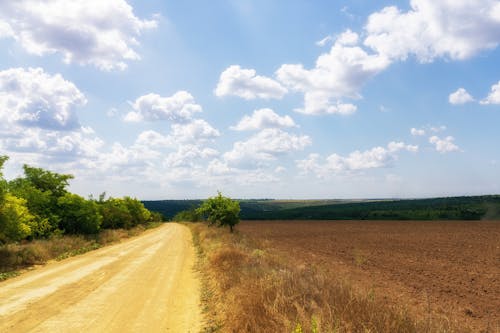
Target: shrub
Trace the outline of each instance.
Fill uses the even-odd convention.
[[[58,204],[61,214],[60,228],[64,230],[66,233],[79,234],[77,233],[86,234],[94,234],[98,232],[100,228],[102,220],[98,205],[93,201],[85,199],[75,194],[67,193],[58,199]]]

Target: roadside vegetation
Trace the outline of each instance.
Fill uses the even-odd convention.
[[[118,198],[106,198],[104,193],[97,199],[92,198],[86,199],[67,190],[72,175],[57,173],[27,165],[23,166],[24,176],[8,181],[3,177],[2,170],[4,163],[8,160],[8,156],[0,156],[0,274],[0,278],[13,276],[12,271],[27,266],[46,262],[51,259],[87,251],[137,232],[162,220],[161,214],[148,211],[139,200],[130,197]]]
[[[448,323],[412,318],[403,307],[391,307],[371,293],[359,294],[348,282],[316,265],[298,266],[292,257],[287,257],[276,253],[262,241],[248,238],[238,232],[231,234],[201,223],[189,224],[193,234],[193,239],[199,255],[198,268],[203,276],[202,301],[204,306],[206,319],[205,332],[456,332]]]

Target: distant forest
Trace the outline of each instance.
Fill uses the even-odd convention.
[[[473,196],[434,198],[427,199],[381,200],[273,200],[269,199],[240,200],[241,211],[240,216],[242,220],[500,220],[500,195],[488,195],[486,196]],[[166,219],[170,219],[179,212],[192,209],[200,205],[203,200],[162,200],[160,201],[143,201],[145,207],[150,210],[161,213]]]

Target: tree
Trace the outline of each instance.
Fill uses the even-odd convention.
[[[8,193],[4,195],[4,199],[0,206],[0,242],[17,241],[24,239],[32,235],[32,228],[34,224],[34,216],[30,214],[29,210],[26,206],[26,200],[18,198]]]
[[[77,234],[96,234],[100,229],[102,218],[97,203],[91,200],[87,200],[77,194],[67,193],[58,199],[58,205],[60,208],[60,228],[64,230],[66,233]]]
[[[136,226],[140,224],[145,224],[150,221],[151,215],[150,211],[145,208],[142,202],[134,198],[126,196],[121,200],[123,200],[130,214],[132,221],[132,226]]]
[[[220,191],[217,196],[208,198],[197,210],[198,213],[203,216],[208,220],[209,225],[225,226],[229,226],[231,234],[235,225],[239,223],[240,219],[239,217],[240,207],[239,202],[231,199],[227,197],[222,196]]]
[[[124,200],[117,198],[109,198],[106,200],[103,198],[98,201],[98,203],[102,217],[103,215],[103,220],[102,227],[108,229],[116,229],[121,228],[130,229],[132,226],[132,217],[126,204]]]
[[[54,231],[60,228],[59,224],[61,220],[61,215],[65,212],[61,212],[61,208],[58,204],[58,200],[69,192],[67,191],[68,181],[74,177],[72,175],[55,173],[41,168],[37,168],[24,165],[24,177],[16,178],[8,183],[9,192],[15,196],[26,200],[29,211],[35,216],[36,222],[36,226],[33,232],[36,237],[48,237]]]
[[[8,156],[0,156],[0,205],[1,205],[4,199],[4,196],[7,191],[7,183],[3,177],[3,175],[2,171],[4,163],[8,160]]]

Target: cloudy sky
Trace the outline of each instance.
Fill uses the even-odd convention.
[[[85,196],[105,191],[112,196],[131,195],[142,199],[203,198],[220,191],[237,198],[350,198],[417,197],[500,193],[500,0],[424,0],[398,1],[216,0],[212,1],[128,0],[21,0],[0,2],[0,154],[11,156],[4,172],[8,179],[20,175],[24,163],[75,175],[70,190]]]

